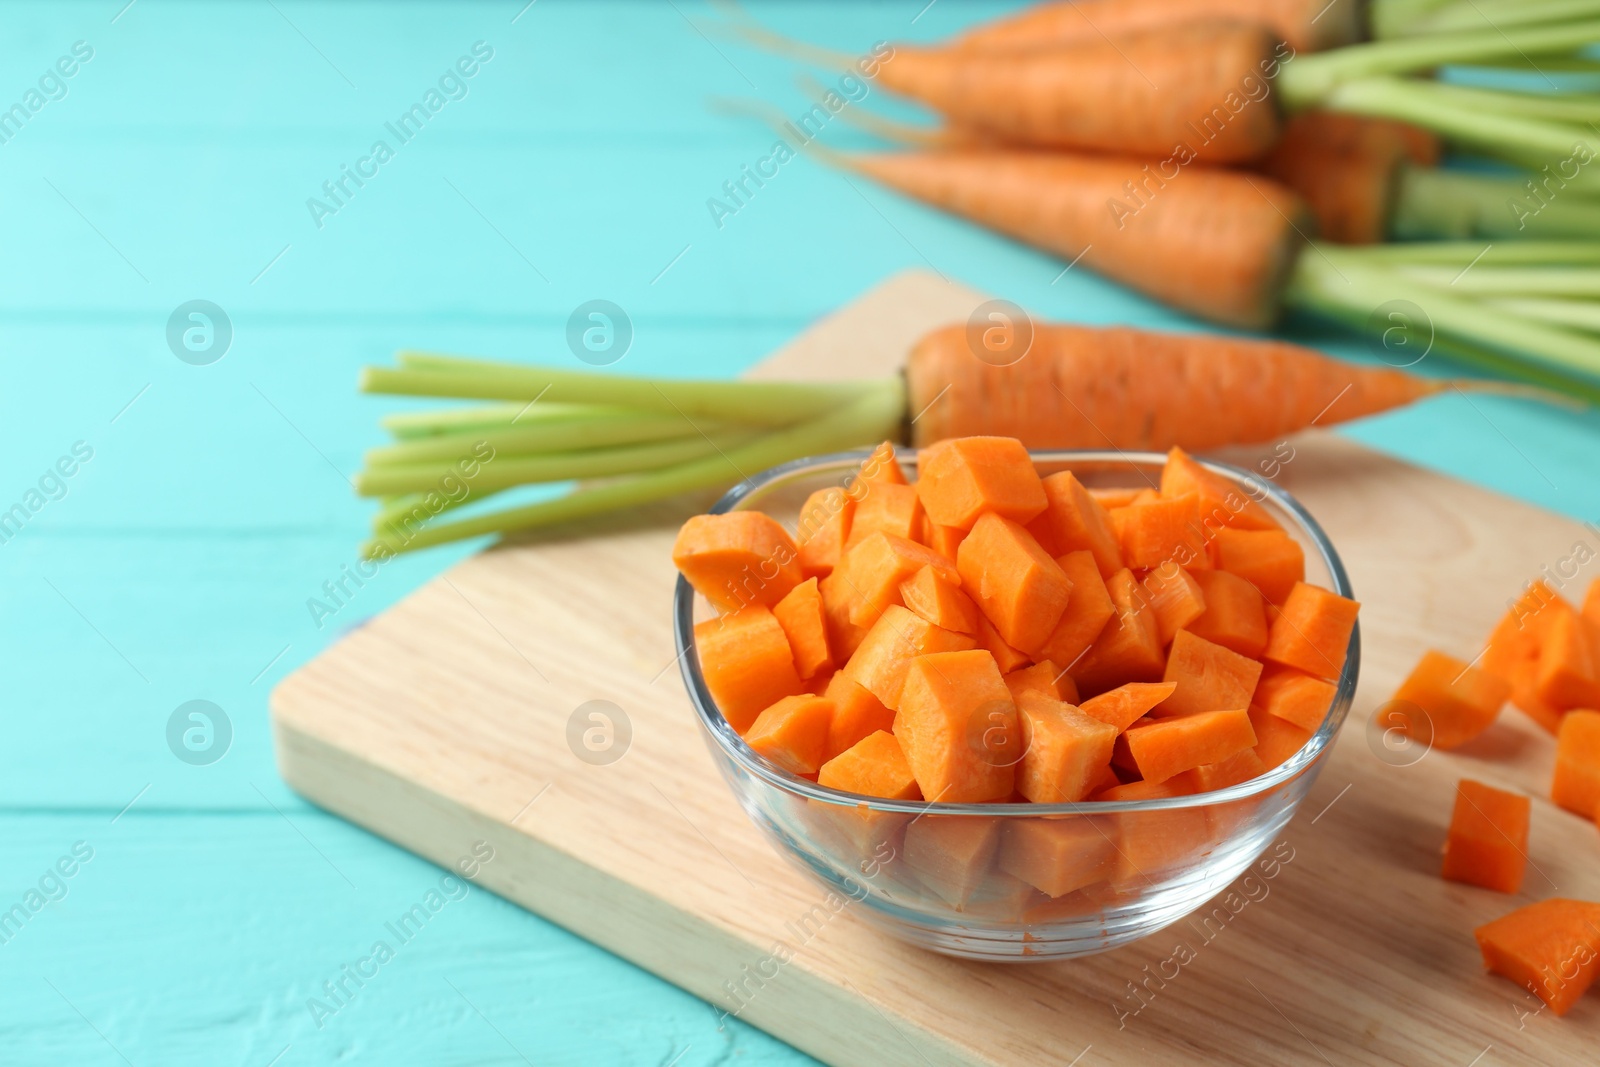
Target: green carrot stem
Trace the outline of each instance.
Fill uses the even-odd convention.
[[[1594,333],[1600,333],[1600,305],[1587,301],[1519,297],[1499,298],[1488,298],[1489,305],[1529,319]]]
[[[1487,237],[1491,238],[1592,240],[1600,237],[1600,198],[1557,192],[1546,200],[1530,190],[1531,178],[1490,177],[1424,167],[1403,167],[1398,176],[1389,229],[1390,235],[1398,239]]]
[[[1409,19],[1398,33],[1391,31],[1387,36],[1411,36],[1493,28],[1508,29],[1513,27],[1597,17],[1600,13],[1600,3],[1595,0],[1453,0]]]
[[[1532,119],[1587,127],[1589,123],[1600,122],[1600,96],[1592,93],[1556,93],[1442,83],[1430,83],[1429,90],[1435,97],[1461,107],[1475,109],[1498,115]]]
[[[1364,263],[1389,267],[1415,264],[1454,265],[1458,270],[1469,265],[1511,266],[1600,265],[1600,242],[1533,241],[1484,242],[1480,241],[1444,241],[1374,245],[1353,249],[1319,247],[1338,256],[1354,256]]]
[[[486,404],[463,408],[453,408],[391,414],[380,419],[380,425],[397,438],[406,439],[481,427],[505,427],[537,423],[544,424],[618,413],[625,409],[591,405],[541,402],[536,404],[528,403]]]
[[[421,528],[441,514],[491,497],[502,490],[480,490],[473,484],[466,495],[448,495],[435,487],[428,492],[418,492],[385,499],[383,505],[373,517],[371,527],[375,535],[391,528],[404,530],[408,527]]]
[[[1374,38],[1383,39],[1406,35],[1414,25],[1441,9],[1455,2],[1455,0],[1368,0],[1368,19]]]
[[[1450,267],[1409,266],[1398,268],[1399,274],[1436,287],[1447,288],[1464,295],[1528,296],[1573,298],[1600,296],[1600,269],[1563,267],[1493,267],[1480,264],[1467,271],[1457,271]]]
[[[563,452],[573,450],[695,436],[721,428],[724,424],[704,420],[696,422],[676,414],[659,415],[628,412],[600,415],[581,420],[565,420],[545,425],[468,429],[372,449],[364,455],[368,465],[410,465],[440,461],[449,462],[471,457],[485,446],[495,453],[516,453]]]
[[[780,463],[808,455],[860,445],[897,436],[905,415],[905,392],[898,379],[889,379],[888,387],[875,389],[815,420],[776,431],[721,454],[578,489],[562,497],[445,524],[429,524],[414,532],[389,528],[362,548],[368,559],[484,535],[548,525],[631,507],[689,492],[723,486]]]

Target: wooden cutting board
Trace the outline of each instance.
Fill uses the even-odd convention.
[[[452,866],[482,838],[497,850],[479,883],[720,1006],[735,1006],[724,986],[785,942],[795,955],[738,1015],[823,1060],[842,1065],[1245,1063],[1475,1064],[1592,1062],[1600,1035],[1600,995],[1558,1020],[1515,985],[1483,973],[1471,929],[1521,904],[1552,895],[1600,899],[1600,834],[1547,800],[1554,741],[1513,709],[1467,750],[1385,760],[1368,722],[1408,668],[1429,645],[1469,657],[1525,579],[1600,538],[1569,520],[1385,457],[1332,435],[1309,433],[1261,451],[1280,457],[1279,481],[1302,499],[1334,539],[1363,602],[1364,668],[1355,706],[1325,772],[1278,845],[1277,876],[1236,887],[1233,919],[1207,936],[1185,922],[1118,951],[1071,962],[1010,966],[952,961],[892,941],[845,910],[802,945],[788,927],[824,898],[757,834],[712,766],[679,679],[670,632],[671,542],[683,505],[480,554],[443,574],[282,682],[271,701],[281,774],[304,797],[436,862]],[[808,331],[760,367],[758,375],[822,378],[887,373],[925,328],[966,318],[983,297],[922,272],[898,276]],[[1515,898],[1440,880],[1437,860],[1457,778],[1468,775],[1533,794],[1532,863],[1523,894]],[[632,737],[613,736],[614,763],[587,763],[569,743],[569,721],[588,700],[609,701],[624,711]]]

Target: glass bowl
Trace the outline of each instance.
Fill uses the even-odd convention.
[[[956,804],[889,800],[841,792],[788,773],[754,752],[728,724],[705,686],[692,627],[715,613],[680,575],[673,603],[675,639],[683,678],[714,760],[744,810],[786,857],[827,890],[831,913],[847,909],[898,938],[948,955],[992,961],[1040,961],[1089,955],[1132,942],[1193,913],[1251,867],[1290,820],[1316,778],[1352,701],[1359,665],[1359,630],[1354,632],[1333,703],[1320,728],[1294,757],[1254,780],[1219,791],[1184,797],[1122,802]],[[867,451],[798,460],[766,471],[728,492],[710,511],[760,509],[792,528],[802,503],[813,490],[849,484]],[[1243,469],[1205,462],[1268,510],[1305,550],[1307,581],[1352,596],[1346,572],[1322,529],[1287,492]],[[1051,451],[1032,453],[1042,475],[1069,468],[1090,488],[1158,486],[1163,454]],[[914,479],[915,455],[904,453],[900,463]]]

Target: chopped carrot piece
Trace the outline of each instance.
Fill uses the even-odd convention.
[[[1337,679],[1344,665],[1359,606],[1357,602],[1318,587],[1301,582],[1294,587],[1284,602],[1282,614],[1271,625],[1265,658],[1284,665],[1298,668],[1319,677]]]
[[[1000,819],[975,816],[949,816],[926,814],[915,819],[907,826],[904,842],[904,861],[923,883],[947,903],[956,908],[964,906],[993,867],[1000,840]]]
[[[834,665],[827,641],[826,618],[816,576],[812,577],[796,586],[771,609],[788,639],[797,669],[802,679],[809,679]]]
[[[1013,794],[1016,764],[1022,755],[1016,708],[991,655],[981,649],[920,655],[909,664],[893,730],[905,751],[924,797],[931,801],[970,802],[1004,800]]]
[[[1126,733],[1128,746],[1144,780],[1158,783],[1201,765],[1218,763],[1256,745],[1257,741],[1247,710],[1241,709],[1208,711],[1131,728]]]
[[[1224,476],[1208,469],[1177,446],[1169,451],[1161,476],[1160,493],[1162,497],[1173,498],[1195,493],[1199,506],[1199,520],[1204,530],[1213,531],[1223,527],[1257,530],[1280,529],[1278,524],[1260,503],[1250,498],[1241,488]]]
[[[1038,651],[1038,655],[1070,667],[1090,648],[1117,610],[1089,550],[1079,550],[1059,556],[1057,562],[1072,584],[1069,600],[1060,620]]]
[[[1396,692],[1387,710],[1394,727],[1419,742],[1443,749],[1454,748],[1478,736],[1492,724],[1509,694],[1510,686],[1504,680],[1437,651],[1429,650],[1422,658]]]
[[[1252,726],[1259,738],[1254,750],[1266,768],[1270,770],[1281,765],[1301,750],[1313,735],[1313,731],[1306,730],[1258,707],[1252,707],[1249,712]]]
[[[1007,644],[987,618],[980,612],[977,618],[977,628],[974,635],[978,646],[989,652],[995,659],[998,667],[1004,674],[1025,667],[1030,661],[1030,657]]]
[[[796,540],[802,569],[807,575],[823,576],[829,573],[838,565],[848,536],[856,501],[841,488],[835,486],[820,489],[810,494],[800,510]]]
[[[896,450],[892,442],[886,441],[877,446],[869,456],[862,462],[855,480],[852,484],[864,483],[869,486],[885,485],[907,485],[908,481],[896,457]],[[863,491],[854,491],[858,498]]]
[[[1110,834],[1096,823],[1096,815],[1062,818],[1034,817],[1008,820],[1002,831],[999,853],[999,867],[1050,897],[1059,897],[1104,879],[1111,873],[1116,858],[1115,845]]]
[[[1120,548],[1104,504],[1085,489],[1072,472],[1062,471],[1044,478],[1042,482],[1048,502],[1047,516],[1054,533],[1052,549],[1057,555],[1082,550],[1091,551],[1102,576],[1108,578],[1123,568]]]
[[[1168,798],[1195,794],[1192,776],[1179,775],[1163,782],[1139,780],[1118,785],[1094,795],[1091,799],[1097,801],[1133,801]]]
[[[1097,771],[1095,779],[1090,788],[1089,795],[1090,799],[1097,799],[1098,795],[1109,789],[1116,788],[1122,784],[1113,765],[1109,763]]]
[[[1544,628],[1533,686],[1534,695],[1544,704],[1558,710],[1600,707],[1600,681],[1597,677],[1595,647],[1596,639],[1589,622],[1563,602],[1562,609],[1554,613]]]
[[[805,577],[798,556],[798,549],[787,531],[773,519],[758,511],[738,511],[694,516],[684,523],[675,539],[672,560],[694,588],[721,611],[733,611],[751,603],[771,607]]]
[[[849,748],[824,762],[818,773],[818,784],[841,791],[897,800],[921,800],[921,795],[899,744],[890,732],[879,730],[868,735]]]
[[[834,712],[824,757],[830,759],[848,750],[865,738],[876,732],[892,730],[894,712],[887,708],[874,694],[857,683],[840,670],[831,677],[823,694],[834,703]]]
[[[1600,578],[1596,578],[1588,587],[1581,609],[1581,613],[1586,620],[1600,627]]]
[[[697,653],[706,684],[724,717],[737,732],[744,734],[762,711],[784,697],[801,693],[804,687],[795,666],[788,640],[772,612],[761,605],[753,605],[694,626]]]
[[[1600,818],[1600,711],[1575,710],[1564,714],[1558,735],[1555,768],[1550,796],[1558,804],[1587,818]]]
[[[1054,525],[1048,512],[1035,517],[1029,522],[1024,524],[1024,528],[1028,531],[1045,551],[1054,558],[1062,554],[1058,546]]]
[[[1128,683],[1083,702],[1080,706],[1081,711],[1112,726],[1120,733],[1127,730],[1135,722],[1170,696],[1176,688],[1175,683],[1164,682],[1160,683]]]
[[[1197,766],[1190,773],[1199,792],[1211,792],[1227,788],[1253,779],[1265,773],[1268,769],[1253,747],[1219,762]]]
[[[1018,701],[1024,692],[1035,692],[1054,700],[1065,700],[1069,703],[1073,703],[1062,690],[1062,682],[1071,685],[1071,679],[1067,676],[1048,659],[1029,666],[1004,674],[1003,679],[1014,701]]]
[[[960,544],[966,535],[966,531],[953,527],[947,527],[929,523],[925,527],[926,535],[924,539],[925,544],[949,560],[956,560]]]
[[[1560,898],[1551,898],[1520,908],[1473,931],[1488,969],[1513,981],[1540,997],[1556,1015],[1565,1015],[1600,974],[1600,904]]]
[[[1145,811],[1125,812],[1114,815],[1118,845],[1117,864],[1111,880],[1114,886],[1145,883],[1161,872],[1180,865],[1211,846],[1211,833],[1207,811],[1199,808],[1155,812]],[[1182,774],[1164,783],[1134,782],[1108,790],[1095,799],[1129,801],[1192,795],[1197,791],[1191,774]]]
[[[1187,626],[1192,633],[1247,657],[1260,658],[1268,642],[1268,630],[1262,594],[1251,582],[1224,570],[1196,571],[1194,578],[1203,593],[1205,611]]]
[[[1062,569],[1020,525],[991,512],[979,518],[958,550],[957,564],[963,589],[970,594],[1006,643],[1024,653],[1036,652],[1054,630],[1069,601],[1073,584]]]
[[[1099,487],[1086,490],[1088,495],[1108,511],[1131,505],[1140,499],[1149,499],[1151,492],[1147,487]]]
[[[916,658],[927,654],[969,649],[974,645],[972,637],[934,626],[903,607],[895,605],[888,608],[872,627],[842,671],[853,681],[867,689],[890,709],[898,710],[909,667]]]
[[[1189,626],[1205,612],[1207,605],[1203,588],[1194,575],[1170,560],[1147,573],[1142,581],[1144,594],[1155,614],[1162,643],[1167,645],[1179,630]]]
[[[1277,717],[1310,732],[1315,732],[1321,725],[1331,708],[1337,690],[1333,684],[1291,668],[1269,665],[1263,671],[1252,699],[1255,705]]]
[[[976,630],[978,612],[975,604],[959,587],[959,575],[947,572],[942,565],[928,565],[922,567],[911,577],[902,582],[899,591],[901,600],[907,608],[937,626],[958,632],[971,633]]]
[[[988,511],[1024,525],[1046,510],[1047,502],[1041,480],[1026,448],[1016,438],[975,436],[942,440],[920,451],[916,489],[932,522],[969,530],[981,514]]]
[[[844,547],[846,552],[874,533],[885,533],[912,541],[919,530],[922,516],[922,505],[913,487],[895,483],[882,483],[869,485],[857,498],[848,536]]]
[[[1502,790],[1468,779],[1459,781],[1451,822],[1444,848],[1441,874],[1443,878],[1508,893],[1519,892],[1525,875],[1531,802],[1527,796]]]
[[[1275,604],[1283,604],[1295,586],[1304,580],[1304,550],[1294,538],[1282,531],[1267,530],[1261,531],[1227,528],[1216,532],[1211,542],[1218,568],[1243,578],[1255,585],[1268,601]]]
[[[1115,509],[1109,513],[1125,565],[1131,568],[1154,568],[1169,561],[1190,569],[1209,567],[1203,530],[1199,526],[1198,498],[1191,494],[1176,498],[1160,498]]]
[[[834,706],[827,698],[806,694],[784,697],[761,712],[743,737],[751,748],[778,766],[796,775],[814,775],[822,765]]]
[[[826,623],[829,648],[837,659],[847,661],[859,647],[868,632],[868,627],[855,625],[850,619],[851,607],[853,600],[852,589],[841,566],[819,580],[818,590],[822,600]]]
[[[928,548],[901,536],[878,532],[870,534],[847,550],[843,571],[852,593],[850,621],[859,626],[870,626],[890,605],[900,602],[900,586],[922,569],[933,568],[947,581],[960,581],[954,565]]]
[[[1109,764],[1118,730],[1113,727],[1080,711],[1071,705],[1037,692],[1025,692],[1018,703],[1023,741],[1023,753],[1017,776],[1017,788],[1028,800],[1039,803],[1069,803],[1084,799],[1097,778],[1101,768]]]
[[[1545,627],[1553,616],[1566,607],[1564,599],[1542,579],[1534,579],[1509,606],[1507,611],[1494,628],[1478,661],[1483,669],[1504,679],[1519,689],[1523,683],[1530,685],[1538,660]]]
[[[1081,692],[1094,695],[1130,681],[1148,682],[1160,680],[1165,664],[1164,647],[1161,642],[1154,613],[1140,594],[1138,583],[1129,570],[1124,569],[1113,575],[1106,584],[1116,612],[1090,648],[1070,670]]]
[[[1224,710],[1242,710],[1249,707],[1263,668],[1261,663],[1186,631],[1180,631],[1175,637],[1167,660],[1163,681],[1176,684],[1175,691],[1160,705],[1159,713],[1165,715],[1187,715]]]

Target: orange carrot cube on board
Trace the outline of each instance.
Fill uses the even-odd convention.
[[[1056,626],[1036,653],[1040,656],[1067,666],[1074,664],[1096,640],[1116,611],[1109,593],[1090,552],[1085,549],[1058,556],[1057,562],[1072,584],[1069,600]]]
[[[896,457],[896,450],[892,442],[886,441],[877,446],[869,456],[863,460],[852,486],[858,483],[874,486],[886,484],[903,486],[908,484],[906,476]],[[861,491],[855,491],[855,495],[860,496]]]
[[[901,743],[925,798],[931,801],[975,802],[1004,800],[1013,794],[1016,764],[1021,757],[1021,740],[1016,708],[991,655],[981,649],[921,655],[910,662],[893,729]]]
[[[1024,692],[1039,693],[1053,700],[1064,700],[1068,703],[1076,703],[1061,689],[1064,682],[1069,688],[1072,684],[1070,677],[1066,675],[1048,659],[1029,666],[1004,674],[1003,679],[1014,701],[1018,701]],[[1075,697],[1076,693],[1074,688],[1070,696]]]
[[[1134,681],[1147,682],[1160,680],[1166,660],[1154,613],[1144,598],[1138,583],[1129,570],[1123,569],[1107,580],[1107,590],[1113,602],[1115,613],[1088,651],[1069,670],[1082,693],[1098,694],[1121,684]]]
[[[887,707],[897,710],[910,665],[914,659],[925,654],[970,649],[974,644],[973,637],[936,627],[898,604],[888,608],[872,627],[842,671],[850,679],[870,691]]]
[[[771,609],[788,639],[797,669],[802,679],[809,679],[821,671],[831,669],[834,664],[827,642],[826,619],[816,577],[812,577],[796,586]]]
[[[1559,710],[1600,707],[1600,681],[1597,677],[1595,638],[1591,624],[1564,602],[1560,610],[1554,612],[1544,628],[1533,685],[1534,695],[1547,706]]]
[[[1153,568],[1170,561],[1189,569],[1209,566],[1204,533],[1199,524],[1198,498],[1192,494],[1176,498],[1160,498],[1115,509],[1109,513],[1125,566],[1138,569]]]
[[[933,624],[955,632],[973,633],[977,624],[977,606],[959,587],[959,575],[946,571],[943,565],[926,565],[900,584],[900,600],[907,608]]]
[[[1162,681],[1175,684],[1176,688],[1157,710],[1161,715],[1185,715],[1222,710],[1242,710],[1249,707],[1263,668],[1261,663],[1197,636],[1189,631],[1180,631],[1173,640]]]
[[[1198,636],[1247,657],[1260,658],[1269,639],[1264,599],[1258,589],[1245,579],[1224,570],[1196,571],[1194,578],[1203,593],[1205,611],[1186,626],[1188,630]]]
[[[1504,680],[1437,651],[1429,650],[1395,693],[1388,710],[1394,726],[1418,742],[1445,749],[1454,748],[1478,736],[1494,721],[1511,690]]]
[[[1227,478],[1206,468],[1180,448],[1174,447],[1169,452],[1160,481],[1160,494],[1170,499],[1193,493],[1198,499],[1200,525],[1210,532],[1223,527],[1257,530],[1271,530],[1281,528],[1264,507]]]
[[[912,541],[919,531],[922,517],[922,506],[914,488],[907,485],[884,483],[867,486],[859,493],[845,546],[847,553],[857,544],[874,533],[885,533]]]
[[[1177,686],[1173,682],[1156,683],[1129,683],[1103,693],[1080,704],[1080,711],[1112,726],[1121,733],[1171,695]]]
[[[1588,587],[1581,609],[1581,613],[1585,619],[1600,627],[1600,579],[1595,579]]]
[[[697,652],[705,682],[720,711],[737,732],[744,734],[762,711],[784,697],[801,693],[804,686],[795,666],[790,646],[783,630],[770,610],[760,605],[753,605],[694,626]]]
[[[1050,475],[1042,480],[1048,503],[1046,515],[1054,533],[1052,548],[1058,555],[1083,550],[1091,552],[1102,576],[1107,578],[1123,568],[1121,553],[1105,506],[1086,490],[1071,471],[1063,471]]]
[[[906,830],[903,859],[920,881],[951,906],[959,908],[965,904],[993,867],[1000,839],[1000,819],[976,816],[948,816],[925,814],[911,821]]]
[[[841,565],[819,581],[818,588],[824,611],[829,648],[836,660],[847,661],[859,647],[868,632],[868,627],[855,625],[850,618],[853,601],[852,589]]]
[[[979,647],[987,651],[995,658],[998,668],[1005,674],[1029,665],[1030,657],[1007,644],[986,617],[980,612],[977,619],[977,626],[974,636]]]
[[[1046,510],[1047,502],[1041,480],[1026,448],[1014,437],[974,437],[945,439],[921,450],[918,463],[919,479],[915,486],[930,519],[940,525],[970,529],[982,513],[990,512],[1024,525]]]
[[[1006,643],[1024,653],[1035,653],[1054,630],[1071,597],[1072,583],[1061,568],[1019,524],[988,512],[976,521],[958,552],[957,563],[963,590],[970,594]]]
[[[1023,742],[1021,763],[1018,768],[1016,788],[1029,800],[1038,803],[1070,803],[1083,799],[1098,778],[1100,769],[1109,764],[1118,730],[1070,705],[1036,692],[1025,692],[1018,703]]]
[[[833,703],[824,697],[802,694],[783,698],[761,712],[744,735],[746,744],[778,766],[796,775],[815,774],[823,763],[833,708]]]
[[[1273,715],[1295,725],[1308,732],[1314,732],[1319,728],[1330,710],[1337,691],[1333,684],[1292,668],[1268,665],[1263,671],[1252,699],[1254,704]]]
[[[733,611],[751,603],[771,607],[805,578],[795,542],[781,525],[760,511],[737,511],[716,515],[698,515],[690,518],[680,529],[673,547],[673,562],[697,591],[721,611]]]
[[[1271,626],[1264,657],[1280,664],[1297,668],[1319,677],[1335,680],[1342,671],[1360,603],[1300,581],[1284,600],[1282,613]]]
[[[1587,818],[1600,818],[1600,711],[1574,710],[1563,715],[1558,735],[1555,770],[1552,781],[1551,797],[1559,805]]]
[[[1271,530],[1260,531],[1226,528],[1216,532],[1211,541],[1217,568],[1239,576],[1254,584],[1267,600],[1275,604],[1283,604],[1294,587],[1304,579],[1304,551],[1298,542],[1286,532]]]
[[[1513,981],[1540,997],[1556,1015],[1565,1015],[1600,973],[1600,904],[1553,897],[1516,910],[1473,931],[1488,969]]]
[[[898,742],[890,732],[881,730],[869,734],[844,751],[835,755],[822,765],[818,773],[818,783],[826,787],[869,796],[898,800],[921,800],[921,794]]]
[[[1252,727],[1258,737],[1254,751],[1268,770],[1278,767],[1300,751],[1315,733],[1255,706],[1249,710]]]
[[[953,527],[940,526],[935,524],[925,524],[925,534],[924,543],[947,559],[956,560],[960,544],[964,540],[967,531]]]
[[[1217,763],[1199,765],[1189,772],[1199,792],[1211,792],[1249,781],[1265,773],[1269,769],[1253,748],[1249,748]]]
[[[892,730],[894,712],[888,708],[871,692],[840,671],[832,675],[823,694],[835,704],[824,758],[830,759],[851,748],[863,739],[876,732]]]
[[[1559,594],[1541,579],[1534,579],[1512,603],[1491,632],[1484,649],[1477,661],[1483,669],[1512,683],[1514,687],[1525,680],[1531,685],[1532,676],[1538,662],[1544,629],[1551,617],[1568,607]]]
[[[1128,747],[1144,780],[1159,783],[1201,765],[1218,763],[1256,745],[1257,741],[1247,710],[1242,709],[1209,711],[1133,727],[1126,732]]]
[[[1162,644],[1170,643],[1177,631],[1189,626],[1205,612],[1207,605],[1202,587],[1195,576],[1172,561],[1168,561],[1146,574],[1141,583],[1147,600],[1155,614]]]
[[[1051,897],[1058,897],[1102,880],[1110,874],[1116,859],[1116,848],[1109,827],[1098,826],[1094,815],[1063,818],[1024,818],[1008,820],[1002,830],[998,861],[1000,868]]]
[[[820,489],[810,494],[800,510],[796,540],[802,570],[808,575],[821,576],[830,573],[838,564],[849,533],[856,501],[837,486]]]
[[[1442,860],[1442,877],[1507,893],[1517,893],[1523,882],[1527,860],[1528,836],[1531,802],[1526,796],[1501,790],[1464,778],[1459,784]]]
[[[900,536],[878,532],[867,536],[848,549],[844,566],[844,576],[852,592],[850,620],[858,626],[871,626],[889,605],[900,602],[900,585],[924,568],[932,568],[947,581],[960,581],[953,564],[924,546]]]

